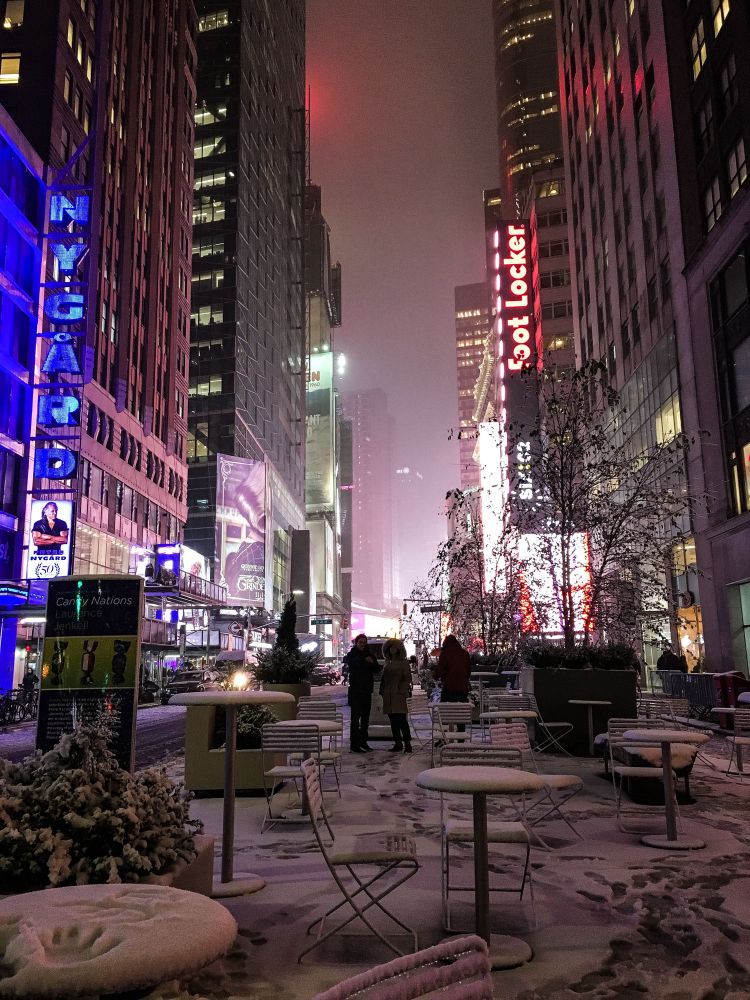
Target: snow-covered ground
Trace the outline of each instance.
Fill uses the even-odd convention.
[[[532,1000],[584,997],[599,1000],[642,998],[748,1000],[750,989],[750,786],[698,763],[690,785],[697,801],[680,809],[688,831],[707,840],[706,849],[683,854],[644,847],[636,835],[617,831],[610,783],[603,779],[600,762],[550,757],[541,762],[543,770],[572,771],[585,778],[585,790],[568,807],[585,839],[577,842],[561,822],[547,823],[543,833],[554,849],[532,851],[536,922],[530,904],[510,895],[492,898],[493,929],[523,937],[534,947],[534,960],[519,969],[495,973],[496,996]],[[268,884],[260,893],[226,903],[241,928],[234,951],[179,988],[164,985],[150,997],[168,998],[307,1000],[321,989],[392,957],[362,931],[330,942],[297,965],[306,925],[337,899],[336,890],[307,828],[277,827],[260,835],[263,800],[238,798],[235,869],[262,873]],[[414,786],[415,775],[430,765],[428,751],[405,756],[380,750],[368,755],[345,755],[343,798],[328,795],[333,830],[346,835],[388,829],[416,836],[422,867],[418,875],[390,898],[396,912],[418,930],[422,947],[441,940],[438,799]],[[221,800],[203,799],[193,802],[193,812],[205,820],[208,832],[221,836]],[[455,816],[471,817],[469,797],[455,796],[450,805]],[[454,912],[468,929],[472,926],[471,895]],[[662,833],[664,818],[659,811],[644,827]],[[463,852],[465,877],[471,881],[471,853]],[[722,745],[712,742],[717,762],[726,766]],[[504,849],[491,848],[500,863]]]

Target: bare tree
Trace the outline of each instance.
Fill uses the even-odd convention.
[[[430,580],[416,581],[407,599],[407,614],[401,618],[401,634],[403,639],[412,641],[418,646],[422,646],[428,650],[439,647],[441,640],[441,615],[444,597],[439,586],[434,585]],[[422,610],[435,607],[434,611]]]
[[[551,621],[557,622],[566,648],[571,649],[579,638],[586,644],[594,637],[632,641],[639,626],[658,632],[658,624],[670,618],[670,564],[675,543],[689,533],[689,500],[686,487],[685,456],[688,442],[676,426],[663,427],[654,442],[633,434],[619,396],[608,383],[605,366],[595,361],[574,372],[544,372],[539,377],[540,416],[532,433],[531,490],[526,482],[526,502],[512,496],[513,518],[521,537],[520,565],[528,581],[548,580],[540,613],[547,632]]]
[[[448,594],[451,628],[465,645],[491,656],[516,647],[519,633],[518,616],[517,558],[513,541],[513,531],[509,522],[501,522],[490,544],[485,546],[485,530],[479,510],[480,495],[477,491],[465,492],[456,489],[447,495],[450,528],[448,539],[440,547],[430,577],[433,585]]]

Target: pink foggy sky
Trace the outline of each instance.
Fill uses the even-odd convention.
[[[396,426],[393,468],[408,465],[424,476],[397,528],[396,541],[403,595],[414,579],[424,577],[445,529],[441,514],[445,493],[458,484],[458,444],[447,435],[457,421],[453,286],[478,281],[484,277],[482,191],[497,184],[491,0],[308,0],[307,53],[312,113],[311,180],[322,187],[323,212],[331,228],[332,253],[343,265],[343,325],[336,335],[335,349],[347,354],[348,370],[341,389],[384,388]]]

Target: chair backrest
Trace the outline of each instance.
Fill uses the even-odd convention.
[[[428,694],[418,694],[407,698],[407,710],[409,715],[426,715],[429,713],[430,705]]]
[[[312,824],[317,838],[319,839],[318,821],[323,811],[323,796],[320,778],[320,769],[314,759],[308,758],[302,762],[301,767],[304,784],[307,805]]]
[[[650,719],[654,718],[657,719],[666,714],[671,714],[670,704],[667,698],[661,697],[642,695],[638,704],[638,715],[643,718]]]
[[[337,707],[335,702],[324,699],[317,698],[306,701],[300,701],[297,708],[297,719],[312,719],[331,720],[335,721],[337,718]]]
[[[442,702],[433,706],[433,711],[434,717],[438,720],[441,725],[450,724],[466,724],[471,722],[473,708],[469,703],[460,703]]]
[[[440,766],[459,766],[468,765],[510,767],[520,768],[522,764],[522,751],[514,747],[504,747],[475,743],[457,745],[449,745],[442,748],[440,752]]]
[[[508,724],[495,724],[490,726],[490,742],[493,746],[518,749],[524,753],[532,751],[527,727],[524,723],[512,722]]]
[[[750,707],[746,708],[737,706],[734,715],[734,730],[736,735],[750,734]]]
[[[321,750],[321,735],[319,727],[313,724],[301,726],[285,726],[272,723],[261,726],[261,748],[263,753],[308,754],[319,754]]]
[[[401,957],[343,981],[325,992],[317,994],[312,1000],[388,1000],[397,997],[401,1000],[412,1000],[439,995],[442,1000],[491,1000],[494,996],[491,966],[486,943],[479,937],[472,935],[444,941],[435,946]]]

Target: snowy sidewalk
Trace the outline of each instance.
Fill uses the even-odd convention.
[[[601,762],[547,757],[540,768],[581,774],[586,790],[568,805],[585,840],[575,841],[561,822],[546,824],[543,834],[555,849],[532,852],[537,922],[534,928],[531,907],[510,894],[492,898],[493,930],[522,936],[534,947],[535,959],[519,969],[495,974],[497,996],[536,1000],[581,997],[597,998],[668,997],[689,1000],[706,996],[736,1000],[750,996],[750,810],[750,784],[698,765],[691,782],[696,804],[682,807],[683,821],[708,843],[705,850],[686,854],[643,847],[637,835],[620,833],[616,828],[611,785],[601,777]],[[338,896],[307,827],[277,827],[260,836],[263,799],[238,798],[235,869],[253,870],[268,879],[264,891],[227,904],[241,927],[236,949],[190,982],[182,998],[306,1000],[325,987],[392,957],[366,934],[335,939],[296,965],[306,925]],[[381,749],[367,755],[344,755],[344,799],[327,796],[334,830],[343,836],[388,829],[416,836],[422,868],[416,877],[390,897],[394,910],[417,928],[423,948],[443,938],[440,923],[439,803],[436,796],[416,788],[413,778],[430,763],[427,751],[405,756]],[[220,838],[221,799],[195,800],[192,812],[206,821],[207,831]],[[470,894],[454,913],[469,928],[474,924]],[[454,816],[470,818],[471,802],[457,795],[450,805]],[[465,874],[471,880],[471,852],[463,851]],[[661,831],[665,821],[659,812],[651,828]],[[153,997],[176,996],[164,988]]]

